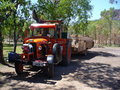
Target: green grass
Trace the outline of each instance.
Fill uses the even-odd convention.
[[[114,45],[116,44],[109,45],[105,45],[103,44],[98,46],[103,47],[120,47],[120,45]]]
[[[8,56],[8,53],[14,50],[14,46],[13,45],[5,44],[3,46],[3,50],[4,58],[5,60]],[[21,48],[22,44],[18,44],[17,47],[16,52],[18,53],[22,53],[22,49]]]
[[[0,66],[3,66],[1,63]]]
[[[120,45],[116,45],[112,44],[111,46],[109,45],[108,47],[120,47]]]
[[[2,67],[4,65],[0,63],[0,67]],[[0,76],[1,76],[1,75],[0,74]]]

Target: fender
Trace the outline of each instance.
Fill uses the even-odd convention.
[[[48,55],[47,57],[47,61],[49,64],[53,64],[54,60],[54,56],[52,55]]]

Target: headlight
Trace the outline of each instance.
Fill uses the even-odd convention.
[[[40,46],[39,45],[38,50],[42,50],[42,47]]]
[[[51,42],[48,42],[48,44],[51,44]]]
[[[23,46],[23,52],[25,53],[29,53],[30,51],[29,47],[27,46]]]
[[[20,48],[22,48],[24,53],[28,53],[32,52],[33,46],[30,44],[22,44],[24,45]]]

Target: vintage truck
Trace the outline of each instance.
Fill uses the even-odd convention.
[[[24,66],[26,65],[30,65],[34,67],[38,67],[44,71],[42,72],[45,72],[47,76],[51,78],[52,77],[54,76],[54,66],[55,64],[59,64],[67,66],[70,63],[71,59],[71,52],[72,54],[79,53],[86,53],[86,51],[94,46],[94,44],[93,40],[88,37],[81,38],[81,37],[72,36],[70,37],[67,32],[63,32],[62,23],[63,23],[62,21],[54,20],[49,20],[47,21],[39,19],[34,9],[33,11],[33,19],[36,20],[37,23],[34,23],[30,25],[30,29],[31,29],[30,33],[30,37],[26,38],[23,40],[23,44],[22,48],[23,52],[22,54],[19,54],[15,52],[10,52],[8,55],[8,61],[14,63],[15,65],[15,70],[18,75],[20,75],[22,74],[24,70]]]
[[[18,54],[14,52],[10,52],[8,55],[8,59],[10,63],[11,62],[15,63],[15,70],[18,75],[22,74],[24,70],[25,69],[23,69],[25,65],[31,65],[36,67],[40,67],[45,73],[46,71],[46,75],[51,78],[52,77],[54,76],[54,65],[57,64],[68,65],[70,63],[71,57],[71,39],[67,38],[67,34],[63,32],[62,34],[62,32],[61,25],[62,21],[44,21],[44,23],[34,23],[30,25],[31,32],[31,36],[27,38],[24,39],[22,48],[23,52],[22,54]]]

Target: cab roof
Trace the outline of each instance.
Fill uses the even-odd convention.
[[[39,28],[56,28],[56,23],[51,24],[49,23],[41,23],[43,24],[38,23],[34,23],[30,25],[31,30],[32,29]]]

